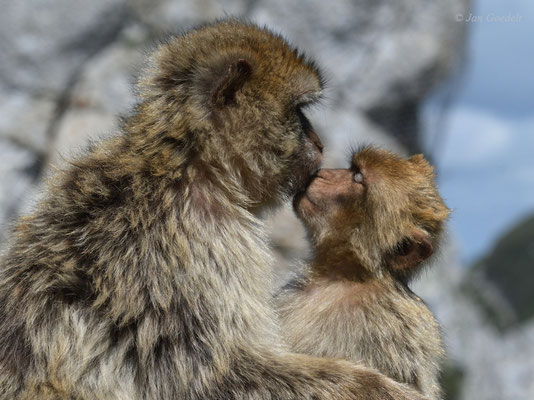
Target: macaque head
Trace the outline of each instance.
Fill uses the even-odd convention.
[[[367,272],[376,273],[387,271],[402,277],[410,277],[420,264],[433,254],[440,234],[450,211],[445,205],[437,190],[432,166],[420,154],[406,159],[387,151],[370,147],[366,147],[352,155],[350,169],[321,169],[305,191],[295,196],[294,205],[297,214],[306,226],[318,257],[334,266],[348,262],[355,262]]]
[[[302,110],[319,100],[323,87],[323,80],[317,67],[301,53],[291,46],[279,35],[253,25],[229,18],[194,30],[183,36],[173,38],[159,48],[152,59],[155,73],[142,80],[141,95],[154,106],[152,112],[156,115],[165,114],[162,119],[168,123],[164,134],[166,142],[177,147],[184,143],[189,150],[188,159],[216,184],[220,184],[230,193],[238,192],[241,198],[246,198],[250,207],[259,209],[293,195],[303,188],[320,166],[323,145]]]

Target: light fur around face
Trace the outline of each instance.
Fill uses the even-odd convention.
[[[449,213],[435,186],[433,168],[420,156],[404,159],[387,151],[366,147],[352,155],[350,170],[321,170],[306,190],[295,198],[295,210],[308,229],[315,254],[307,270],[284,290],[277,299],[283,334],[292,349],[300,353],[323,357],[338,357],[361,362],[378,370],[396,380],[411,385],[432,399],[440,399],[439,370],[444,353],[439,327],[431,311],[407,286],[409,280],[438,245],[440,235]]]
[[[319,166],[321,145],[299,108],[321,94],[321,81],[317,68],[276,34],[239,21],[229,20],[202,27],[160,45],[140,86],[140,103],[124,124],[121,134],[94,147],[49,182],[46,196],[33,212],[18,222],[0,270],[0,400],[68,400],[332,399],[420,399],[413,391],[369,369],[351,363],[289,353],[281,339],[271,301],[272,257],[259,213],[300,189]]]

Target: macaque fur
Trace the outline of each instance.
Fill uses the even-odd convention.
[[[360,399],[423,399],[415,391],[365,367],[350,362],[293,354],[282,342],[272,304],[272,255],[260,216],[264,210],[275,206],[301,189],[319,167],[322,145],[301,110],[304,105],[317,101],[323,87],[317,67],[277,35],[253,25],[227,19],[171,38],[157,49],[139,86],[140,100],[118,135],[95,146],[50,180],[44,197],[31,214],[18,221],[0,268],[0,400],[105,400]]]
[[[323,357],[339,357],[361,362],[397,380],[411,385],[432,399],[440,399],[439,368],[444,353],[438,325],[431,311],[407,286],[409,280],[436,248],[443,225],[449,213],[435,186],[433,168],[419,155],[405,159],[386,151],[367,147],[352,156],[350,170],[321,170],[304,193],[297,196],[294,203],[296,211],[308,230],[315,254],[307,271],[286,287],[278,299],[282,330],[292,349],[298,352]]]

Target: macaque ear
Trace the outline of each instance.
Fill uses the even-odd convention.
[[[429,235],[425,232],[418,230],[412,234],[412,235],[401,242],[397,248],[390,254],[390,265],[396,270],[401,272],[404,271],[408,271],[415,268],[433,254],[433,247]]]
[[[212,105],[217,108],[221,108],[235,103],[235,98],[236,94],[250,77],[252,72],[252,66],[246,59],[239,59],[229,64],[223,74],[214,86],[211,97]]]

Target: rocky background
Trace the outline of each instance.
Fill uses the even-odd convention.
[[[69,158],[81,151],[88,141],[117,131],[119,115],[127,114],[135,102],[133,86],[147,52],[168,32],[178,32],[197,23],[228,15],[243,16],[284,33],[292,43],[304,49],[324,67],[329,83],[325,104],[309,114],[327,147],[326,166],[344,166],[346,153],[350,144],[373,143],[404,153],[422,151],[421,104],[462,65],[466,26],[458,22],[456,16],[468,12],[468,0],[332,0],[328,1],[192,0],[17,0],[0,0],[0,201],[0,248],[9,231],[9,223],[28,210],[39,196],[44,181]],[[444,376],[448,399],[534,399],[534,325],[529,319],[534,313],[531,283],[524,283],[521,273],[534,265],[534,250],[530,239],[534,230],[534,221],[530,220],[513,230],[496,245],[494,252],[470,270],[459,265],[453,239],[444,243],[440,259],[414,288],[437,314],[442,324],[450,357]],[[307,249],[302,228],[288,208],[270,218],[274,246],[277,250],[280,280],[284,279],[299,259],[306,257]],[[509,254],[517,255],[511,264]]]

